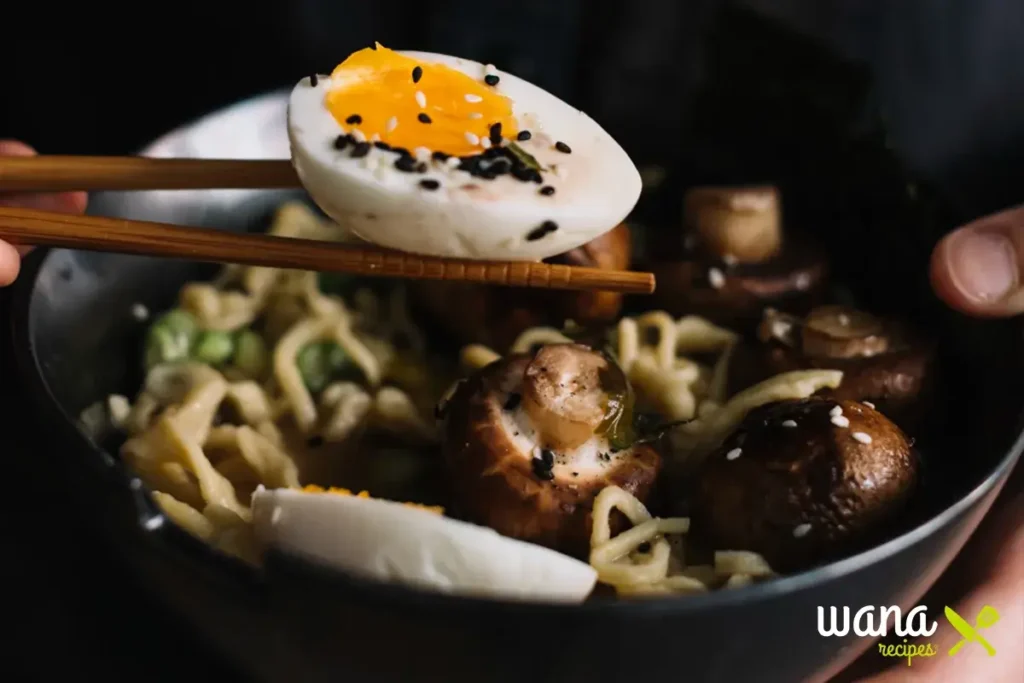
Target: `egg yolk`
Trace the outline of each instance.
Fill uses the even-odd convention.
[[[330,487],[326,488],[316,485],[306,485],[301,490],[306,493],[323,493],[344,496],[356,496],[354,497],[369,499],[371,496],[368,491],[362,491],[357,494],[348,489],[337,487]],[[420,509],[440,515],[444,515],[444,508],[440,506],[429,506],[410,502],[406,502],[402,504],[408,507]]]
[[[476,80],[458,70],[444,65],[421,62],[378,45],[355,52],[334,69],[324,104],[345,131],[360,130],[369,141],[378,138],[387,144],[412,151],[419,147],[456,156],[467,156],[482,153],[481,142],[490,138],[494,124],[500,124],[501,137],[513,139],[518,131],[510,99],[498,93],[482,80]]]

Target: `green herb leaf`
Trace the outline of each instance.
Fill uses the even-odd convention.
[[[544,170],[536,159],[536,158],[524,150],[515,142],[508,142],[506,146],[509,151],[521,162],[529,168],[533,170],[540,171]]]

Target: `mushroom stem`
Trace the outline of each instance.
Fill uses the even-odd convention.
[[[601,373],[608,369],[608,361],[604,356],[584,346],[575,344],[558,344],[543,347],[530,362],[524,373],[522,407],[531,420],[542,447],[554,450],[570,450],[587,441],[604,420],[606,410],[607,395],[601,384]]]
[[[724,260],[748,264],[761,263],[770,259],[778,253],[782,246],[782,236],[779,195],[776,187],[697,187],[687,192],[684,201],[684,211],[688,229],[694,231],[709,250]]]

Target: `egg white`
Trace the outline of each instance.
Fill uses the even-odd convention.
[[[539,185],[504,175],[489,181],[432,161],[426,174],[400,172],[393,167],[397,154],[373,148],[366,158],[350,158],[351,148],[340,151],[332,147],[336,136],[348,132],[325,106],[325,95],[333,85],[330,76],[318,76],[315,87],[308,78],[299,82],[290,94],[288,128],[293,165],[306,190],[327,215],[368,242],[411,253],[471,259],[536,261],[571,250],[616,227],[634,207],[641,193],[641,174],[621,146],[593,119],[541,88],[500,70],[497,90],[511,99],[519,128],[533,132],[534,139],[519,144],[545,167],[557,164],[558,172],[544,172],[545,184],[556,188],[552,196],[539,195]],[[425,63],[441,63],[477,79],[484,78],[484,64],[435,53],[400,52]],[[529,233],[550,219],[559,229],[534,242],[525,239]],[[438,180],[442,186],[433,192],[422,189],[418,181],[427,178]],[[563,141],[573,150],[567,155],[553,148],[554,141]]]
[[[499,535],[492,529],[455,520],[435,513],[389,501],[286,489],[258,490],[253,496],[253,520],[257,539],[264,548],[272,546],[362,577],[397,582],[448,593],[521,600],[571,603],[580,602],[590,594],[598,578],[595,570],[588,564],[546,548]]]

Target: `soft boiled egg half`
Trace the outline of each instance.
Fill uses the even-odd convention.
[[[443,592],[497,598],[569,603],[582,602],[591,592],[598,576],[592,566],[547,548],[502,536],[492,529],[447,518],[437,509],[398,503],[339,490],[309,487],[303,490],[294,489],[256,490],[252,499],[253,521],[257,540],[263,548],[273,547],[356,575],[383,581],[392,581]]]
[[[569,251],[616,227],[635,206],[641,191],[641,175],[621,146],[592,118],[535,85],[487,65],[450,56],[421,52],[396,52],[377,45],[352,54],[329,75],[302,79],[289,96],[288,128],[293,164],[304,187],[327,215],[365,241],[411,253],[472,259],[535,261]]]

